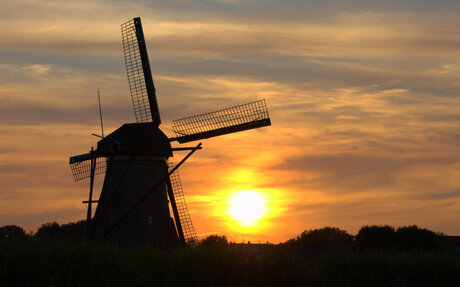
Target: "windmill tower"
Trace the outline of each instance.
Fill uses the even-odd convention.
[[[96,148],[87,153],[71,157],[69,162],[75,181],[90,177],[90,187],[89,200],[83,202],[88,204],[87,221],[87,233],[89,239],[108,241],[114,241],[126,246],[134,246],[150,243],[166,248],[175,248],[186,245],[190,242],[196,240],[196,235],[189,215],[177,169],[197,150],[201,148],[201,143],[193,147],[172,147],[171,142],[184,143],[271,125],[265,101],[261,100],[213,112],[180,119],[173,121],[173,129],[176,136],[169,139],[160,129],[161,119],[140,18],[135,18],[121,25],[123,47],[128,80],[137,123],[127,123],[99,141]],[[98,200],[92,200],[94,176],[105,173],[104,183]],[[173,156],[174,151],[190,151],[176,166],[167,160]],[[92,203],[97,203],[96,212],[92,218]],[[173,214],[171,218],[169,204]]]

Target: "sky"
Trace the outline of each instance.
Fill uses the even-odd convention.
[[[105,133],[113,131],[124,123],[135,121],[123,60],[120,25],[134,17],[141,17],[165,133],[170,137],[172,120],[266,98],[272,126],[204,140],[203,149],[195,153],[179,170],[191,217],[199,237],[215,234],[225,235],[232,241],[282,242],[307,230],[329,226],[338,227],[354,234],[364,225],[418,226],[450,235],[460,235],[460,1],[277,1],[273,0],[169,1],[67,1],[3,0],[0,4],[0,225],[16,224],[32,232],[45,222],[65,223],[85,218],[89,181],[74,182],[68,164],[69,156],[87,152],[99,140],[90,133],[100,133],[97,94],[100,90]],[[265,212],[262,218],[250,226],[237,223],[228,212],[233,195],[249,189],[263,197]],[[185,154],[177,153],[172,160],[178,162]],[[98,177],[96,185],[100,191],[102,177]]]

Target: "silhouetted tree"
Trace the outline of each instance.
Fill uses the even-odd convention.
[[[0,238],[8,238],[23,239],[27,238],[27,235],[23,228],[16,225],[5,225],[7,226],[0,227]]]
[[[43,224],[37,231],[34,237],[40,239],[55,240],[59,240],[63,239],[68,240],[80,240],[84,239],[85,233],[86,223],[83,219],[77,222],[60,225],[56,222],[51,222]]]
[[[443,236],[427,229],[418,228],[415,224],[411,226],[401,227],[396,230],[392,227],[388,226],[365,226],[360,229],[355,239],[356,245],[360,250],[376,250],[388,252],[412,252],[416,251],[425,252],[433,252],[444,251],[449,247]]]
[[[61,234],[60,225],[56,222],[47,222],[49,223],[42,224],[38,229],[34,236],[35,238],[51,240],[62,238]]]
[[[227,247],[229,243],[225,235],[217,235],[213,234],[215,235],[210,235],[208,236],[204,239],[199,242],[198,242],[197,246],[200,247],[211,247],[216,248]]]
[[[306,230],[294,239],[292,239],[285,243],[284,245],[288,247],[306,255],[315,255],[319,254],[335,249],[343,249],[352,248],[353,244],[353,237],[345,231],[338,228],[330,227],[325,227],[325,228],[310,230]]]
[[[399,249],[395,229],[392,227],[387,225],[383,226],[375,226],[365,226],[361,228],[355,238],[356,246],[361,250],[370,250],[391,251],[395,251]]]
[[[80,220],[80,221],[68,223],[66,224],[62,224],[61,227],[64,237],[68,239],[80,240],[81,239],[82,240],[86,238],[86,220]]]
[[[442,234],[437,234],[427,229],[423,229],[419,228],[415,225],[404,227],[398,228],[396,234],[398,243],[400,244],[402,251],[419,251],[428,252],[445,251],[448,247],[447,243],[443,238]]]

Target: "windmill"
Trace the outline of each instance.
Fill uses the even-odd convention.
[[[173,130],[176,137],[168,138],[160,129],[161,118],[140,18],[135,18],[121,25],[123,48],[129,86],[137,123],[127,123],[99,141],[96,149],[92,148],[89,153],[70,157],[69,162],[75,181],[90,177],[90,185],[89,200],[82,202],[88,204],[87,217],[87,239],[114,241],[127,246],[137,246],[148,242],[164,248],[175,248],[186,245],[197,239],[184,197],[178,169],[196,150],[201,149],[201,142],[193,147],[172,147],[171,142],[185,143],[227,134],[271,125],[265,101],[261,100],[237,106],[173,121]],[[93,191],[94,177],[99,174],[105,174],[103,186],[98,200],[93,200]],[[190,151],[176,166],[167,160],[177,151]],[[97,203],[96,212],[92,218],[92,203]],[[169,203],[173,214],[172,218]]]

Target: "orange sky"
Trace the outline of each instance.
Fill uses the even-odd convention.
[[[64,223],[85,218],[85,206],[80,202],[87,199],[88,181],[74,183],[68,165],[68,156],[87,152],[98,140],[90,134],[99,132],[97,90],[101,91],[105,128],[107,133],[134,119],[122,56],[120,24],[139,15],[142,19],[165,133],[171,135],[171,120],[266,98],[272,122],[271,127],[204,140],[203,147],[179,170],[192,219],[199,237],[213,233],[224,234],[234,241],[277,242],[291,238],[306,229],[333,226],[355,233],[365,224],[416,225],[452,235],[460,235],[460,38],[458,14],[460,6],[454,1],[408,1],[404,4],[393,1],[351,1],[345,6],[339,1],[325,1],[321,4],[302,1],[230,1],[136,1],[129,4],[119,1],[67,1],[65,5],[57,1],[1,1],[0,13],[0,226],[13,223],[32,231],[49,220]],[[268,212],[255,228],[236,226],[228,213],[228,202],[237,190],[255,190],[265,196]]]

